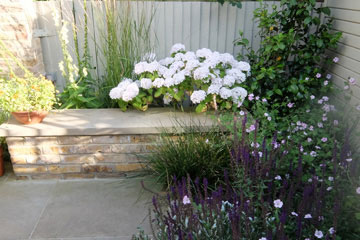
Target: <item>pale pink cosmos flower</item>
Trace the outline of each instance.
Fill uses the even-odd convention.
[[[258,240],[267,240],[267,238],[265,237],[263,237]]]
[[[270,121],[273,119],[269,116],[268,118],[267,116],[267,120]]]
[[[349,82],[351,85],[355,85],[356,83],[356,82],[355,78],[351,77],[350,79],[349,77]]]
[[[299,215],[295,212],[291,212],[291,215],[296,216],[297,216]]]
[[[267,99],[263,98],[262,101],[262,102],[266,103],[264,102],[267,102]]]
[[[188,196],[186,194],[183,198],[183,204],[186,205],[191,203],[191,202]]]
[[[317,73],[316,75],[316,79],[317,77],[318,79],[321,78],[322,74],[321,76],[321,73]]]
[[[351,162],[352,160],[352,158],[347,158],[346,160],[347,162]]]
[[[334,179],[334,177],[330,176],[328,178],[329,181],[333,181]]]
[[[261,97],[257,96],[256,95],[255,100],[259,100],[260,98]]]
[[[312,139],[311,138],[307,138],[307,142],[310,142],[308,143],[312,142]]]
[[[244,111],[240,111],[239,113],[241,116],[245,115],[245,112]]]
[[[274,201],[274,204],[275,208],[282,208],[283,204],[283,202],[279,199],[278,199]]]
[[[329,82],[328,81],[324,81],[324,86],[327,86]]]
[[[331,191],[333,188],[331,186],[327,188],[327,191]]]
[[[324,137],[320,140],[325,143],[326,142],[329,140],[325,137]]]
[[[330,80],[332,77],[332,75],[331,74],[327,74],[326,78]]]
[[[311,100],[315,99],[315,97],[316,96],[312,95],[310,97]]]
[[[248,95],[248,98],[250,101],[254,100],[254,93],[253,95],[252,93]]]
[[[281,176],[279,175],[278,175],[273,179],[278,180],[282,180]]]
[[[359,186],[356,190],[356,193],[359,194],[360,194],[360,188]]]
[[[248,130],[247,128],[246,131],[247,132],[249,132],[247,133],[254,131],[255,129],[255,125],[251,125]]]
[[[312,215],[311,214],[307,214],[303,217],[306,219],[311,219],[312,217]]]
[[[291,103],[291,102],[287,104],[288,108],[292,108],[294,105],[294,103]]]
[[[344,90],[348,90],[349,88],[349,86],[347,84],[345,87],[344,85]]]
[[[318,230],[316,230],[314,236],[320,239],[323,238],[324,235],[323,235],[322,231]]]
[[[329,230],[329,233],[332,235],[336,232],[334,228],[335,227],[331,227]]]
[[[336,63],[340,60],[339,59],[338,57],[334,57],[333,60],[334,63]]]
[[[356,108],[359,112],[360,110],[360,106],[359,104]]]

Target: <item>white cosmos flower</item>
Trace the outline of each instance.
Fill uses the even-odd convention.
[[[140,82],[141,82],[140,86],[142,87],[140,88],[149,89],[152,87],[152,80],[148,78],[142,78]]]
[[[170,55],[172,55],[173,53],[182,52],[180,51],[185,51],[185,45],[184,45],[180,43],[176,43],[178,44],[174,44],[171,49],[170,51]]]
[[[322,231],[318,230],[316,230],[314,236],[320,239],[323,238],[324,235],[323,235]]]
[[[278,199],[274,201],[274,204],[275,208],[282,208],[283,204],[283,202],[279,199]]]
[[[190,100],[195,104],[197,104],[203,101],[204,99],[205,101],[206,96],[206,92],[202,90],[196,90],[198,91],[194,91],[190,97]]]

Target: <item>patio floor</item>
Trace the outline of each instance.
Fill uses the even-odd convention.
[[[119,179],[71,180],[45,180],[27,181],[16,180],[11,172],[0,178],[0,240],[32,239],[43,240],[116,240],[131,239],[132,234],[137,232],[137,227],[141,226],[147,233],[149,229],[148,207],[150,207],[152,194],[142,188],[140,183],[143,179],[146,185],[154,185],[152,179],[141,177],[137,177],[125,179]]]

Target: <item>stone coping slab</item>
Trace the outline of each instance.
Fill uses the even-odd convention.
[[[51,111],[41,124],[24,125],[17,122],[13,117],[6,123],[0,125],[0,136],[8,137],[11,136],[15,137],[18,136],[24,137],[35,136],[83,136],[106,135],[139,134],[157,134],[161,132],[161,127],[170,130],[177,126],[179,122],[186,125],[201,123],[205,127],[211,127],[214,123],[213,113],[201,114],[177,111],[169,108],[152,108],[145,112],[134,110],[130,110],[123,112],[119,109],[80,109],[58,110]]]

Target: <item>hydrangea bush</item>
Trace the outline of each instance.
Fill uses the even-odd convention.
[[[136,80],[129,79],[125,79],[116,87],[110,91],[110,97],[118,102],[120,108],[125,111],[130,105],[137,109],[144,111],[148,109],[149,104],[156,103],[166,105],[173,104],[182,106],[184,100],[189,97],[192,104],[196,105],[196,112],[202,112],[211,109],[219,110],[230,109],[234,110],[241,106],[247,95],[247,90],[243,88],[246,78],[250,76],[251,70],[250,65],[246,62],[236,60],[232,55],[227,53],[221,54],[205,48],[197,50],[196,52],[186,51],[184,44],[175,44],[170,51],[171,56],[161,60],[149,62],[145,61],[136,64],[134,70]],[[162,102],[158,100],[162,98]]]

